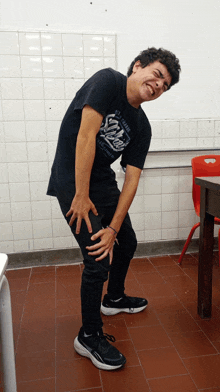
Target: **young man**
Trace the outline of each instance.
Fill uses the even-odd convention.
[[[114,336],[103,334],[100,307],[103,314],[112,315],[122,312],[136,313],[145,309],[148,303],[146,299],[130,297],[124,294],[124,284],[130,261],[133,257],[137,245],[137,241],[129,218],[128,211],[136,192],[140,176],[150,144],[151,136],[151,128],[148,120],[140,105],[144,102],[156,99],[173,85],[179,81],[180,64],[176,56],[167,50],[151,48],[140,53],[131,64],[126,77],[110,68],[99,71],[87,81],[77,93],[66,113],[62,122],[47,194],[57,197],[63,214],[80,246],[84,260],[84,270],[82,276],[81,295],[82,317],[82,327],[74,341],[75,350],[81,355],[90,358],[94,365],[101,369],[112,370],[122,367],[127,359],[113,346],[106,340],[115,341]],[[121,166],[126,169],[122,192],[118,190],[114,172],[109,166],[121,156]],[[103,285],[109,276],[107,293],[101,303]]]

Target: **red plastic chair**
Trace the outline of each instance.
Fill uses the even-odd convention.
[[[202,156],[194,157],[191,161],[192,165],[193,183],[192,190],[192,194],[195,211],[198,217],[200,217],[200,186],[195,184],[194,177],[209,177],[220,176],[220,155],[206,155]],[[196,228],[200,226],[200,222],[195,224],[191,230],[183,249],[178,261],[180,265],[189,245],[191,239],[196,229]],[[218,235],[219,259],[219,266],[220,264],[220,229]],[[220,225],[220,219],[214,217],[214,223]]]

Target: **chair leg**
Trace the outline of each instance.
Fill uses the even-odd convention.
[[[189,245],[191,239],[196,229],[196,228],[200,226],[200,222],[196,223],[198,224],[195,224],[191,230],[186,242],[183,249],[181,254],[178,260],[178,263],[181,264],[182,260],[187,249]]]

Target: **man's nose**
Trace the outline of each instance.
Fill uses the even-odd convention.
[[[156,83],[156,85],[159,89],[163,87],[163,80],[159,79],[161,80],[157,80]]]

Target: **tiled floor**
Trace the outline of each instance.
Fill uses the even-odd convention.
[[[115,335],[117,348],[122,351],[128,360],[124,368],[114,372],[100,371],[91,364],[90,360],[81,357],[73,350],[73,340],[81,326],[80,313],[80,280],[82,265],[53,266],[6,271],[11,291],[16,359],[16,365],[18,392],[71,392],[75,391],[98,392],[194,392],[199,391],[220,392],[220,270],[218,266],[217,254],[215,254],[213,278],[213,317],[209,320],[201,320],[197,314],[197,254],[186,255],[181,268],[177,264],[178,256],[169,256],[134,259],[131,263],[127,279],[126,290],[127,294],[137,296],[146,296],[150,302],[146,310],[138,314],[121,314],[111,317],[104,316],[104,332]]]

